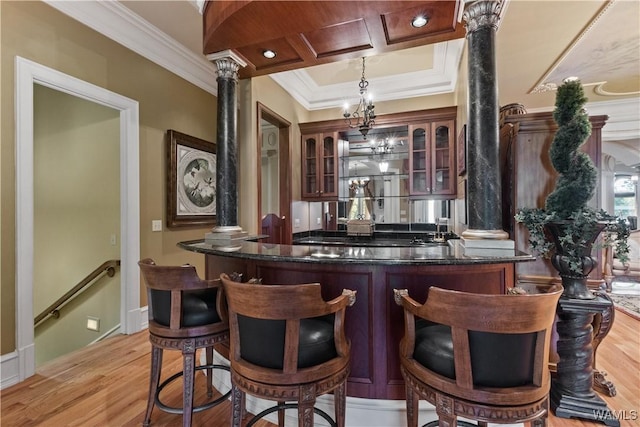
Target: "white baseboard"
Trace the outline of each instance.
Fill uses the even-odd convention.
[[[0,390],[5,389],[5,388],[16,384],[20,382],[19,377],[19,359],[17,351],[0,356]]]
[[[148,306],[147,306],[140,308],[139,313],[140,313],[139,317],[140,323],[140,330],[148,329]]]

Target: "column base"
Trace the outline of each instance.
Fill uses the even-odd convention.
[[[592,394],[585,396],[573,396],[565,391],[563,391],[556,387],[552,386],[550,394],[550,403],[556,417],[563,418],[577,418],[591,420],[603,423],[608,426],[619,427],[620,421],[616,419],[604,401],[599,396]]]
[[[247,232],[242,231],[242,228],[238,226],[225,226],[221,227],[214,227],[211,232],[205,233],[205,243],[211,244],[224,251],[235,251],[241,248],[241,241],[246,240],[249,236]]]
[[[242,228],[238,226],[223,226],[219,227],[214,227],[210,232],[205,234],[205,240],[210,241],[220,241],[239,240],[248,238],[248,233],[242,230]]]
[[[498,241],[503,240],[509,240],[509,235],[506,231],[502,230],[485,230],[471,229],[467,229],[460,235],[464,238],[470,240],[476,240],[480,239],[485,240],[494,240]]]
[[[515,241],[508,239],[508,234],[502,230],[467,230],[462,233],[461,242],[464,248],[464,254],[468,256],[515,256]]]

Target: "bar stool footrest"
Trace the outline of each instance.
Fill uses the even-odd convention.
[[[258,421],[267,415],[274,412],[281,410],[292,409],[297,409],[299,404],[293,403],[286,403],[284,404],[279,404],[266,409],[259,413],[254,416],[246,425],[246,427],[251,427]],[[329,423],[330,427],[337,427],[336,422],[325,412],[318,408],[314,407],[313,409],[315,413],[319,415],[323,418]]]
[[[185,373],[181,371],[168,378],[159,385],[155,395],[155,403],[158,408],[168,413],[177,414],[183,414],[183,407],[172,407],[163,403],[160,398],[160,394],[164,387],[168,385],[180,377]],[[231,389],[228,392],[218,398],[198,406],[194,406],[192,412],[195,413],[211,408],[228,399],[231,394]],[[223,365],[206,365],[196,366],[194,370],[215,369],[221,369],[230,372],[230,367]]]

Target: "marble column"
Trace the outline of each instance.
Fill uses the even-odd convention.
[[[216,169],[216,225],[211,232],[205,236],[207,240],[226,240],[243,238],[247,235],[238,224],[238,184],[237,180],[238,172],[237,141],[238,113],[237,98],[238,70],[247,64],[230,51],[226,51],[208,55],[207,59],[213,62],[217,68],[217,106]]]
[[[468,113],[467,133],[468,137],[467,172],[468,229],[462,233],[462,237],[469,240],[484,239],[503,240],[509,238],[502,225],[501,184],[499,157],[499,107],[495,50],[495,37],[499,21],[502,3],[498,1],[476,1],[468,5],[463,16],[467,32],[468,50]]]

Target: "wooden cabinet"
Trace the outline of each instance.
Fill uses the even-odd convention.
[[[338,194],[338,181],[337,142],[338,136],[337,132],[319,132],[321,133],[305,134],[302,135],[302,148],[301,152],[302,162],[302,200],[337,200]]]
[[[432,195],[455,195],[456,191],[455,172],[455,148],[454,144],[455,124],[454,120],[443,120],[409,125],[410,185],[410,192],[411,196]]]
[[[351,178],[389,179],[392,174],[380,171],[377,167],[374,172],[367,170],[364,166],[385,161],[392,164],[395,176],[403,183],[402,197],[416,199],[450,199],[456,195],[455,164],[455,129],[456,107],[443,108],[381,115],[376,117],[376,123],[365,141],[357,129],[349,129],[342,119],[299,124],[301,135],[301,162],[302,200],[313,201],[331,201],[340,199],[340,183],[348,183]],[[396,147],[390,150],[371,149],[366,146],[380,138],[397,139],[408,145]],[[378,190],[374,196],[383,201],[387,196],[382,196]],[[355,145],[364,147],[362,152],[356,151]],[[350,168],[354,163],[358,163],[358,167]],[[340,170],[339,159],[344,167]],[[366,157],[371,157],[366,161],[361,161]]]
[[[525,227],[520,224],[515,223],[514,216],[518,210],[525,207],[544,208],[547,195],[553,191],[558,174],[553,168],[548,152],[557,128],[551,112],[505,116],[505,120],[500,132],[500,149],[502,172],[502,203],[503,227],[515,242],[516,249],[528,253],[533,253],[528,243],[528,233]],[[601,157],[601,130],[608,116],[591,116],[592,133],[581,149],[590,156],[596,167],[600,171]],[[519,263],[516,268],[517,274],[527,276],[558,276],[557,271],[548,260],[539,257],[535,262]],[[595,250],[594,254],[599,264],[590,275],[591,279],[601,279],[601,255],[599,250]],[[598,181],[595,195],[589,203],[591,207],[598,209],[601,203],[600,186]]]

